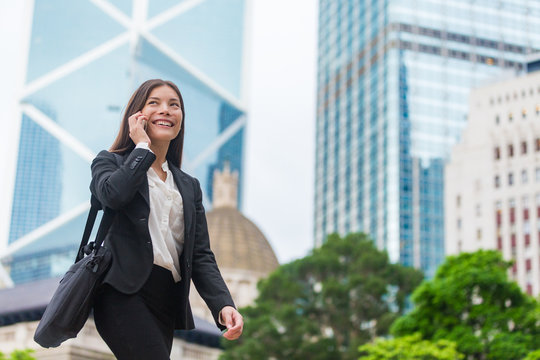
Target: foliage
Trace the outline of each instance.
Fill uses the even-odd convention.
[[[528,354],[524,359],[525,360],[540,360],[540,349],[538,350],[536,350]]]
[[[30,349],[26,349],[24,350],[15,350],[11,353],[9,358],[4,354],[0,351],[0,360],[37,360],[30,354],[34,352],[35,351]]]
[[[435,343],[428,340],[422,340],[421,335],[418,333],[394,339],[378,339],[373,343],[363,345],[359,349],[362,355],[359,359],[366,360],[456,360],[463,359],[464,355],[457,352],[455,343],[447,340],[437,340]]]
[[[512,263],[503,260],[499,252],[482,250],[474,253],[466,253],[449,257],[439,268],[434,278],[421,284],[414,292],[412,299],[416,305],[413,311],[396,321],[392,327],[392,333],[397,336],[421,332],[422,338],[431,340],[446,339],[457,342],[457,349],[471,359],[502,359],[506,360],[521,359],[530,351],[540,347],[540,326],[539,305],[535,300],[522,292],[516,283],[508,279],[507,272]]]
[[[258,285],[259,295],[253,306],[241,310],[245,319],[244,335],[236,342],[224,342],[226,350],[220,359],[283,359],[294,360],[298,359],[323,360],[356,359],[358,346],[378,336],[387,334],[391,324],[404,310],[406,298],[421,281],[422,275],[417,270],[390,263],[387,254],[376,249],[372,241],[363,234],[351,234],[343,238],[335,234],[329,236],[326,243],[306,257],[281,266]]]

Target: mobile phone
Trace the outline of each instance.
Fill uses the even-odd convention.
[[[147,121],[145,120],[141,121],[143,122],[143,128],[145,132],[147,128]]]

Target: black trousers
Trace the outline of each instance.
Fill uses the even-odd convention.
[[[174,280],[170,271],[154,264],[150,277],[140,291],[132,295],[127,295],[115,290],[112,286],[105,284],[97,297],[94,307],[94,320],[99,333],[118,360],[168,360],[171,352],[174,330],[175,309]]]

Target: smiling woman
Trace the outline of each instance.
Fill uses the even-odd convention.
[[[198,180],[180,170],[183,146],[185,119],[184,105],[180,91],[172,82],[156,79],[146,81],[135,91],[128,104],[117,136],[110,150],[100,152],[92,163],[92,180],[90,189],[103,206],[115,211],[116,215],[105,241],[113,256],[113,261],[103,281],[103,285],[94,305],[94,319],[98,331],[118,359],[169,359],[172,344],[174,329],[194,329],[194,323],[188,298],[191,280],[211,311],[217,326],[225,331],[224,337],[232,341],[242,334],[243,321],[222,278],[210,248],[206,217],[202,202],[202,194]]]

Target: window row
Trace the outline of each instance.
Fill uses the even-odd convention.
[[[529,113],[527,109],[526,108],[522,108],[521,113],[521,117],[522,119],[526,119]],[[512,122],[516,116],[513,112],[509,112],[507,116],[507,118],[508,122]],[[538,116],[540,115],[540,104],[537,104],[534,109],[534,113]],[[495,118],[495,124],[498,125],[501,123],[501,115],[496,115]]]
[[[516,184],[517,182],[516,180],[513,172],[509,172],[507,175],[507,182],[508,186],[512,186]],[[521,171],[521,183],[526,185],[529,181],[528,171],[525,169]],[[502,177],[498,175],[496,175],[494,179],[494,182],[495,188],[500,188],[502,185]],[[535,180],[536,182],[540,182],[540,167],[535,168]]]
[[[511,95],[510,93],[506,93],[504,97],[504,98],[507,102],[511,101],[511,99],[517,100],[519,97],[517,90]],[[497,104],[501,104],[503,100],[503,97],[504,96],[500,95],[496,98],[492,97],[490,99],[490,105],[494,105],[496,100]],[[523,89],[521,91],[521,97],[524,98],[527,96],[527,90]],[[535,96],[535,92],[533,88],[531,87],[528,92],[530,96]],[[537,87],[537,92],[540,93],[540,86]]]
[[[516,155],[517,149],[515,149],[514,144],[508,144],[506,147],[506,154],[508,158],[512,158]],[[528,141],[521,141],[519,145],[519,152],[521,155],[525,155],[529,152]],[[502,151],[501,146],[496,146],[494,149],[494,160],[498,160],[502,158]],[[535,138],[534,143],[534,151],[540,152],[540,138]]]
[[[527,49],[525,47],[508,43],[495,41],[490,39],[466,35],[459,33],[437,30],[439,29],[430,28],[402,23],[391,25],[392,30],[397,30],[414,34],[419,34],[424,36],[472,45],[477,47],[481,47],[515,53],[521,54],[525,54]]]

